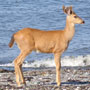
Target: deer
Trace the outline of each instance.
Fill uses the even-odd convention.
[[[16,78],[16,82],[18,86],[21,86],[22,84],[26,85],[26,84],[23,74],[22,69],[22,65],[26,56],[28,55],[33,51],[38,51],[42,53],[53,53],[56,67],[56,80],[57,86],[60,86],[61,84],[61,55],[67,50],[69,43],[72,39],[75,33],[75,24],[83,24],[86,22],[82,19],[73,11],[72,6],[69,6],[67,7],[63,5],[62,7],[63,11],[67,16],[66,17],[66,24],[64,29],[62,30],[47,30],[49,31],[42,30],[31,28],[25,28],[21,30],[20,30],[12,35],[9,45],[10,49],[13,45],[15,41],[17,45],[21,52],[20,53],[14,61],[15,72]]]

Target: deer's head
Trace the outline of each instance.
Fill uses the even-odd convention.
[[[62,7],[65,14],[67,14],[67,18],[70,23],[77,24],[84,24],[85,22],[78,16],[77,15],[72,9],[72,6],[68,7],[62,6],[64,7]]]

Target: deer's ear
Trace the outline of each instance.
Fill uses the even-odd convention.
[[[63,4],[63,7],[62,7],[65,14],[70,15],[71,15],[73,11],[72,10],[72,6],[68,7],[65,7]]]
[[[72,6],[70,6],[70,10],[72,10]]]
[[[64,13],[67,14],[66,8],[63,4],[62,8]]]
[[[67,14],[70,15],[71,15],[73,11],[71,11],[73,10],[69,8],[67,11]]]

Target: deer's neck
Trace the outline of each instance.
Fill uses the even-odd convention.
[[[66,20],[66,25],[64,30],[64,34],[66,38],[66,41],[68,41],[72,40],[73,37],[75,32],[75,25],[69,21],[71,20],[68,19],[68,16]]]

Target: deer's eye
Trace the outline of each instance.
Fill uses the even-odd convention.
[[[77,16],[74,16],[74,18],[77,18]]]

